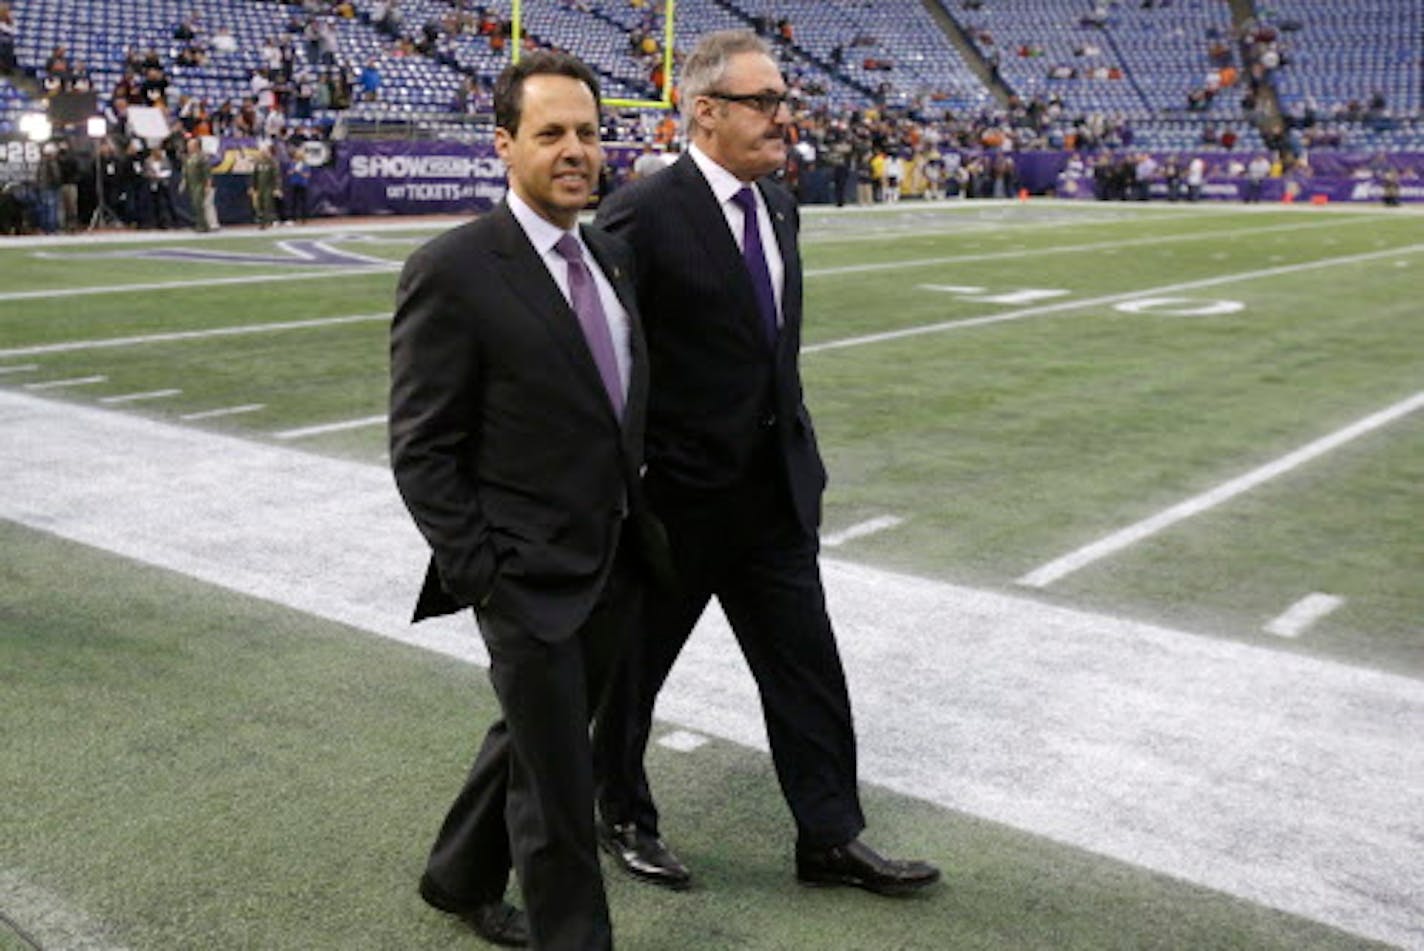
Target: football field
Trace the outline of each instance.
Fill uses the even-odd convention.
[[[858,949],[1424,946],[1424,321],[1424,216],[1413,210],[1031,202],[805,211],[806,320],[802,375],[830,478],[823,531],[826,581],[856,709],[871,843],[941,863],[945,884],[906,902],[794,885],[791,825],[771,771],[752,682],[719,616],[706,618],[663,696],[650,761],[670,843],[693,867],[697,888],[671,895],[607,876],[620,948]],[[386,335],[399,262],[442,224],[396,222],[194,235],[175,233],[0,243],[0,676],[6,744],[0,755],[0,947],[189,948],[455,948],[475,942],[414,895],[424,851],[495,708],[470,620],[407,625],[425,554],[395,495],[385,461]]]

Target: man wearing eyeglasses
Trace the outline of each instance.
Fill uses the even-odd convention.
[[[765,44],[749,31],[726,31],[705,36],[683,65],[681,96],[691,147],[670,169],[619,190],[603,204],[597,222],[635,247],[638,306],[644,318],[652,380],[647,433],[645,486],[648,505],[668,529],[678,585],[650,593],[638,637],[594,733],[602,844],[628,873],[675,890],[689,887],[692,874],[659,837],[658,815],[643,764],[656,695],[711,596],[717,596],[758,684],[776,773],[796,824],[796,877],[809,884],[850,885],[885,894],[909,893],[937,881],[940,872],[928,863],[887,860],[859,840],[865,825],[857,790],[855,735],[844,675],[826,608],[817,560],[821,501],[826,479],[809,415],[802,403],[798,364],[802,306],[797,207],[786,190],[766,178],[786,162],[787,87]]]

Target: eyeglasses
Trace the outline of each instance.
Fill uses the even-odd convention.
[[[705,95],[729,102],[741,103],[749,106],[767,117],[774,117],[782,105],[788,104],[789,96],[787,92],[776,93],[766,92],[762,93],[734,94],[712,91]]]

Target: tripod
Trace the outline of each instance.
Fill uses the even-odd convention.
[[[122,226],[124,223],[114,211],[107,204],[102,178],[102,170],[104,159],[102,152],[96,148],[94,159],[94,180],[96,203],[87,230],[92,231],[106,227]]]

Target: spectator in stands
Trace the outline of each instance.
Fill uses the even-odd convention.
[[[191,68],[200,67],[206,64],[208,58],[206,44],[200,39],[195,38],[187,42],[179,51],[174,61],[178,66]]]
[[[282,53],[275,37],[268,37],[264,41],[259,51],[259,58],[268,77],[274,75],[282,68]]]
[[[339,52],[339,40],[334,24],[329,18],[323,18],[318,21],[316,29],[319,52],[319,60],[322,65],[331,66],[336,64]]]
[[[316,94],[316,83],[313,74],[308,70],[303,70],[296,78],[293,90],[293,95],[291,115],[294,120],[301,121],[312,119],[313,114],[313,106]]]
[[[120,75],[109,95],[110,104],[123,100],[126,104],[141,100],[141,87],[135,74],[125,69]]]
[[[382,85],[382,77],[378,58],[370,57],[360,72],[359,82],[363,101],[375,101],[379,98]]]
[[[238,48],[236,40],[229,28],[225,26],[219,26],[215,31],[212,39],[211,48],[215,54],[228,54],[236,52]]]
[[[287,118],[279,104],[275,104],[268,111],[263,119],[262,130],[262,135],[269,139],[276,140],[284,137],[287,130]]]
[[[18,28],[8,3],[0,2],[0,75],[6,75],[14,71],[18,67],[15,52]]]
[[[166,110],[169,81],[161,66],[153,66],[147,68],[140,87],[140,94],[143,105]]]

